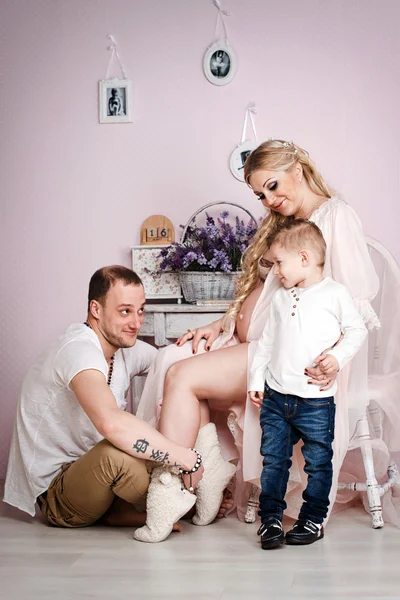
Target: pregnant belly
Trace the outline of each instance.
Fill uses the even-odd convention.
[[[255,306],[263,289],[263,285],[260,285],[259,287],[252,291],[243,303],[236,320],[236,332],[238,337],[241,342],[245,342],[247,338],[247,334],[251,320],[252,314]]]

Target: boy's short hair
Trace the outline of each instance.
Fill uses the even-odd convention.
[[[90,304],[92,300],[96,300],[103,306],[107,294],[109,290],[117,281],[121,281],[126,285],[131,285],[138,286],[143,285],[139,276],[132,270],[126,267],[118,265],[111,265],[98,269],[92,276],[89,283],[88,300],[88,312],[90,309]]]
[[[319,227],[314,223],[306,219],[293,219],[277,225],[266,239],[267,250],[277,243],[286,249],[300,250],[309,248],[318,255],[318,266],[323,268],[325,264],[326,254],[326,243]]]

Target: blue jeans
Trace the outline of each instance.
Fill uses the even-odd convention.
[[[265,384],[265,394],[260,414],[260,421],[262,432],[261,453],[264,458],[261,479],[260,509],[259,514],[263,523],[271,515],[281,521],[286,505],[284,499],[286,492],[294,445],[301,439],[303,443],[302,451],[305,461],[305,472],[308,476],[307,486],[303,493],[303,502],[298,519],[308,519],[318,524],[322,523],[327,515],[329,503],[329,495],[332,483],[332,444],[334,437],[335,405],[333,397],[307,399],[292,395],[285,395],[275,391]]]

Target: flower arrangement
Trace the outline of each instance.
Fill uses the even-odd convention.
[[[187,271],[208,272],[222,271],[226,273],[235,272],[240,269],[242,255],[248,246],[250,241],[257,229],[257,225],[251,218],[247,224],[236,216],[234,226],[227,221],[229,215],[228,211],[223,211],[216,220],[206,212],[206,226],[198,226],[195,222],[187,227],[185,238],[179,243],[174,243],[160,252],[159,258],[161,258],[160,271],[170,270],[181,272]]]

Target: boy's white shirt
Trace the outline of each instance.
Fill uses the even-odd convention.
[[[350,295],[344,286],[327,277],[321,281],[306,288],[281,288],[276,291],[272,299],[268,318],[251,364],[248,391],[263,391],[265,382],[273,389],[284,394],[290,394],[305,398],[333,396],[338,388],[336,382],[329,390],[320,391],[318,386],[307,384],[308,377],[304,375],[305,368],[309,367],[321,353],[336,343],[341,333],[345,335],[338,345],[326,352],[335,357],[341,369],[359,351],[367,336],[367,329]]]

